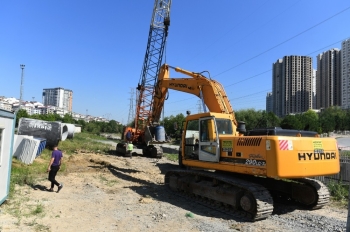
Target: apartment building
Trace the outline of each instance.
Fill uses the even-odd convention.
[[[316,84],[316,80],[317,70],[315,69],[313,69],[312,84],[312,109],[317,109],[316,104],[316,89],[317,91]]]
[[[59,87],[57,88],[51,88],[43,89],[43,96],[42,94],[43,100],[43,104],[46,106],[50,106],[48,105],[55,106],[61,108],[70,112],[72,111],[73,91]]]
[[[282,117],[289,114],[301,113],[313,108],[312,107],[313,103],[312,91],[313,93],[312,82],[313,73],[312,62],[312,58],[307,56],[284,56],[283,59],[278,59],[277,62],[273,63],[272,86],[273,111],[277,116]]]
[[[341,107],[344,109],[350,109],[350,38],[346,40],[342,41],[341,46]]]
[[[268,92],[266,98],[266,112],[273,112],[273,101],[272,92]]]
[[[0,99],[0,109],[2,109],[8,111],[12,111],[13,110],[12,105],[12,104],[6,102],[2,102]]]
[[[316,108],[319,109],[324,108],[328,108],[332,106],[340,106],[341,104],[341,62],[340,49],[334,48],[317,55],[317,66],[316,83],[317,87],[316,96]]]

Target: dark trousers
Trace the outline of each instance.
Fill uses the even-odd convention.
[[[51,166],[50,172],[49,173],[48,180],[51,181],[51,189],[55,188],[54,187],[54,185],[58,186],[60,185],[55,179],[57,173],[59,169],[59,166]]]

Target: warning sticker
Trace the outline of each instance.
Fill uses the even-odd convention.
[[[279,140],[279,149],[282,150],[293,150],[293,142],[290,140]]]
[[[324,150],[323,147],[322,141],[313,141],[313,146],[315,154],[316,153],[323,153]]]
[[[233,142],[230,140],[226,141],[222,141],[222,151],[231,152],[232,152]]]

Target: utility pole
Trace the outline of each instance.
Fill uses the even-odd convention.
[[[21,80],[20,91],[20,95],[19,106],[18,110],[20,110],[22,105],[23,89],[24,70],[25,66],[24,64],[20,64],[20,68],[22,69],[21,76]]]

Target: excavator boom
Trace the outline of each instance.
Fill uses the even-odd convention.
[[[171,89],[192,94],[200,98],[204,101],[210,112],[214,112],[219,113],[228,114],[232,116],[232,120],[235,126],[237,126],[237,122],[235,118],[235,115],[229,100],[225,91],[223,87],[219,82],[210,79],[199,73],[190,72],[180,68],[176,68],[168,65],[167,64],[163,64],[160,69],[157,83],[155,89],[153,104],[152,117],[155,121],[159,120],[166,96],[167,96],[168,89]],[[174,69],[175,71],[189,76],[189,78],[170,78],[170,68]]]

